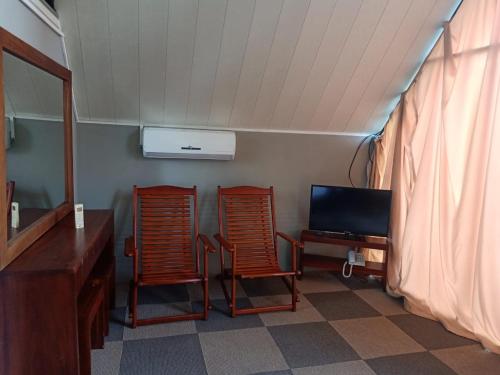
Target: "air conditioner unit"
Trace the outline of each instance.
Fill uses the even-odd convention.
[[[177,129],[162,127],[144,127],[142,135],[143,157],[162,158],[203,159],[230,160],[234,159],[236,143],[236,137],[234,132],[226,131],[216,131],[185,129]]]

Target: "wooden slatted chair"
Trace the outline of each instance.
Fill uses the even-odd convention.
[[[140,188],[134,185],[133,194],[133,236],[127,239],[125,245],[125,255],[133,257],[133,276],[129,298],[130,314],[132,318],[132,326],[160,323],[183,320],[202,319],[207,319],[209,306],[208,291],[208,252],[215,252],[215,248],[206,236],[198,233],[198,211],[196,186],[189,188],[170,186],[157,186]],[[147,319],[139,319],[137,310],[138,288],[142,286],[185,284],[189,283],[201,283],[204,296],[204,309],[202,313],[190,313],[171,316],[156,317]],[[203,274],[200,270],[200,242],[203,246]]]
[[[297,250],[300,246],[299,242],[284,233],[276,231],[273,188],[263,188],[246,186],[223,188],[218,186],[218,195],[219,233],[214,236],[220,245],[221,284],[232,316],[257,313],[287,310],[296,311],[297,293],[296,285],[297,265]],[[291,303],[284,305],[238,309],[236,302],[236,279],[241,278],[264,278],[266,277],[279,277],[283,279],[290,290],[292,295]],[[278,235],[290,243],[292,252],[291,257],[292,262],[291,271],[283,271],[278,262]],[[224,267],[225,251],[229,253],[231,261],[231,268],[230,272]],[[227,277],[231,279],[231,295],[230,297],[224,281]],[[287,281],[287,277],[291,278],[291,285]]]

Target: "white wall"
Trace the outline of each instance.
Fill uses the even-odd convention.
[[[67,64],[64,51],[64,37],[55,31],[20,0],[0,0],[0,26],[34,47],[60,64],[67,67]],[[73,142],[74,148],[74,155],[76,155],[76,141],[75,137],[76,131],[75,125],[77,121],[73,120],[73,130],[74,138]],[[76,182],[77,171],[76,168],[76,160],[74,160],[74,177]],[[78,192],[75,189],[75,198]]]
[[[66,66],[62,45],[62,39],[60,35],[53,30],[27,7],[19,0],[0,0],[0,26],[12,33],[50,57],[62,65]]]

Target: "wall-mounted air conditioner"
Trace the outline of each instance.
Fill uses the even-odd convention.
[[[183,129],[177,129],[162,127],[144,127],[142,133],[143,157],[161,158],[204,159],[229,160],[233,160],[235,155],[236,139],[235,133],[230,131],[218,131]]]

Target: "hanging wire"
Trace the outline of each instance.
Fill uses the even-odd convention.
[[[348,172],[348,176],[350,183],[352,187],[356,187],[354,183],[353,182],[351,174],[352,174],[352,168],[359,152],[364,143],[369,139],[370,139],[368,150],[369,163],[373,163],[373,156],[375,148],[375,140],[383,133],[383,129],[375,133],[365,136],[362,140],[358,145],[355,152],[350,164]]]

